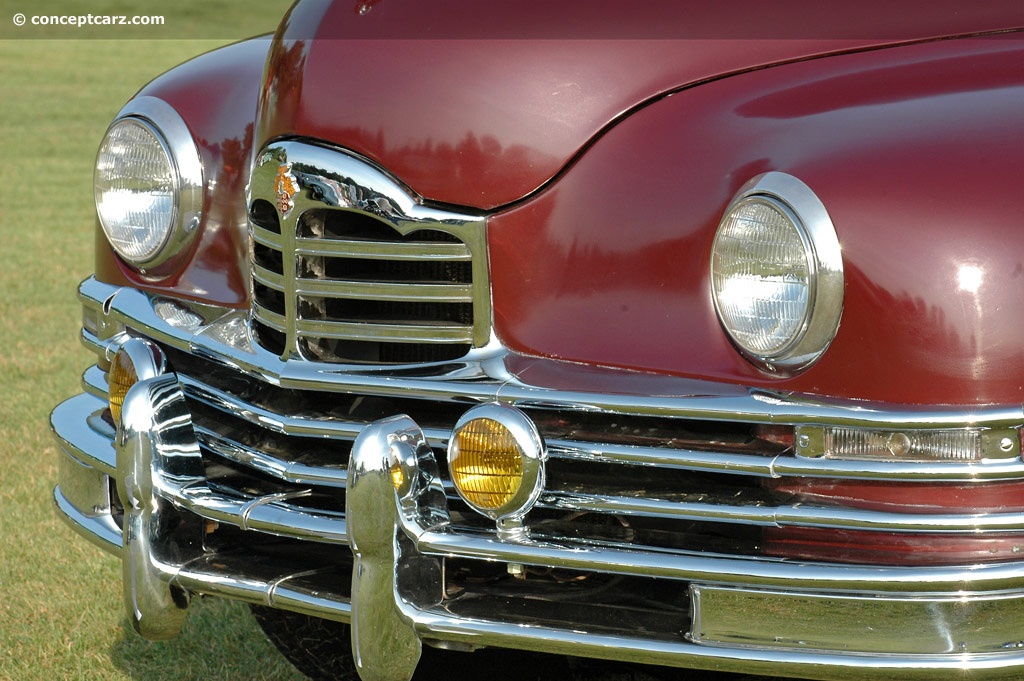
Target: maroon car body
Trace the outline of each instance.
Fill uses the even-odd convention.
[[[203,174],[197,222],[150,261],[125,258],[98,227],[96,272],[82,287],[86,342],[100,358],[85,378],[86,391],[57,408],[52,424],[64,451],[57,505],[77,530],[125,559],[125,593],[137,629],[153,638],[173,634],[190,594],[214,594],[254,602],[274,640],[310,674],[321,669],[287,637],[294,617],[349,622],[363,678],[404,679],[413,673],[422,642],[448,648],[507,647],[661,664],[823,678],[1020,677],[1024,576],[1024,475],[1019,434],[1024,422],[1024,270],[1020,234],[1023,200],[1024,11],[1019,3],[862,3],[840,8],[819,3],[582,3],[378,2],[297,2],[273,36],[238,43],[190,61],[147,84],[117,118],[153,127],[159,141],[168,106],[191,135]],[[493,511],[456,472],[463,425],[474,419],[498,422],[538,447],[522,454],[523,496]],[[806,251],[808,275],[732,267],[725,244],[736,210],[756,204],[786,218]],[[761,352],[744,344],[747,317],[728,317],[737,282],[777,287],[743,309],[765,310],[800,275],[808,302],[787,349],[822,331],[808,352]],[[133,367],[122,414],[109,410],[117,356]],[[388,506],[386,528],[366,528],[353,512],[372,502]],[[470,260],[461,274],[438,275],[427,261]],[[160,410],[170,403],[190,426],[171,434]],[[420,304],[463,305],[425,324]],[[412,261],[421,269],[376,270],[381,260]],[[267,569],[214,568],[236,557]],[[163,445],[192,452],[184,459],[155,454]],[[759,332],[772,328],[772,312],[755,312]],[[146,540],[122,539],[130,523]]]

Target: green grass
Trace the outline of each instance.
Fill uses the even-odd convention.
[[[56,475],[57,449],[48,428],[48,412],[61,400],[79,391],[80,373],[92,360],[78,342],[80,311],[75,288],[91,272],[93,244],[92,169],[96,147],[111,118],[139,87],[162,70],[217,45],[211,41],[55,40],[0,40],[0,76],[5,92],[0,102],[0,256],[0,398],[4,407],[0,431],[0,680],[106,679],[301,679],[264,639],[243,605],[207,600],[192,606],[182,638],[167,643],[150,643],[133,634],[122,612],[119,561],[78,537],[57,518],[51,502]],[[244,30],[252,34],[271,27],[288,2],[265,0],[263,25]]]

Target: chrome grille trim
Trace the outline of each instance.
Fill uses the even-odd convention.
[[[346,365],[411,364],[457,360],[491,343],[491,316],[484,219],[478,216],[434,209],[424,205],[407,189],[365,160],[343,151],[286,140],[269,146],[258,156],[249,190],[251,250],[250,256],[253,290],[252,323],[257,341],[285,360],[295,358]]]
[[[194,486],[163,490],[164,494],[178,506],[208,520],[234,525],[242,529],[318,542],[346,544],[348,540],[344,515],[305,509],[286,503],[287,499],[282,496],[261,497],[245,499],[229,499],[205,486]]]

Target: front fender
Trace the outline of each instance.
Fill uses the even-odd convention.
[[[97,224],[96,277],[102,281],[232,307],[248,306],[247,232],[245,190],[250,170],[255,118],[262,74],[271,39],[262,36],[205,54],[167,72],[149,83],[135,97],[152,96],[167,102],[181,115],[195,140],[202,162],[205,182],[203,208],[199,236],[195,239],[191,253],[164,269],[141,274],[124,264],[114,253]]]
[[[850,398],[909,403],[967,403],[1016,402],[1021,400],[1024,322],[1016,311],[1024,306],[1019,179],[1024,171],[1020,111],[1024,110],[1024,37],[1014,34],[934,42],[817,59],[736,75],[680,91],[641,110],[602,136],[547,192],[492,219],[489,229],[497,335],[513,350],[563,359]],[[802,373],[789,378],[765,375],[738,355],[720,326],[712,306],[708,270],[713,236],[728,201],[751,176],[779,170],[803,179],[826,205],[839,235],[846,275],[844,310],[837,337],[821,360]]]

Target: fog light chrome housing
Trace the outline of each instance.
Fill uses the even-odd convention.
[[[119,346],[112,360],[108,375],[108,396],[111,415],[115,425],[120,422],[122,406],[128,392],[136,383],[165,373],[165,362],[163,354],[158,347],[145,340],[137,338],[129,338]]]
[[[472,509],[498,522],[499,533],[511,538],[521,533],[521,520],[538,499],[544,486],[546,453],[543,441],[536,427],[524,413],[513,407],[496,403],[488,403],[469,410],[457,423],[448,446],[448,462],[451,478],[459,495]]]

